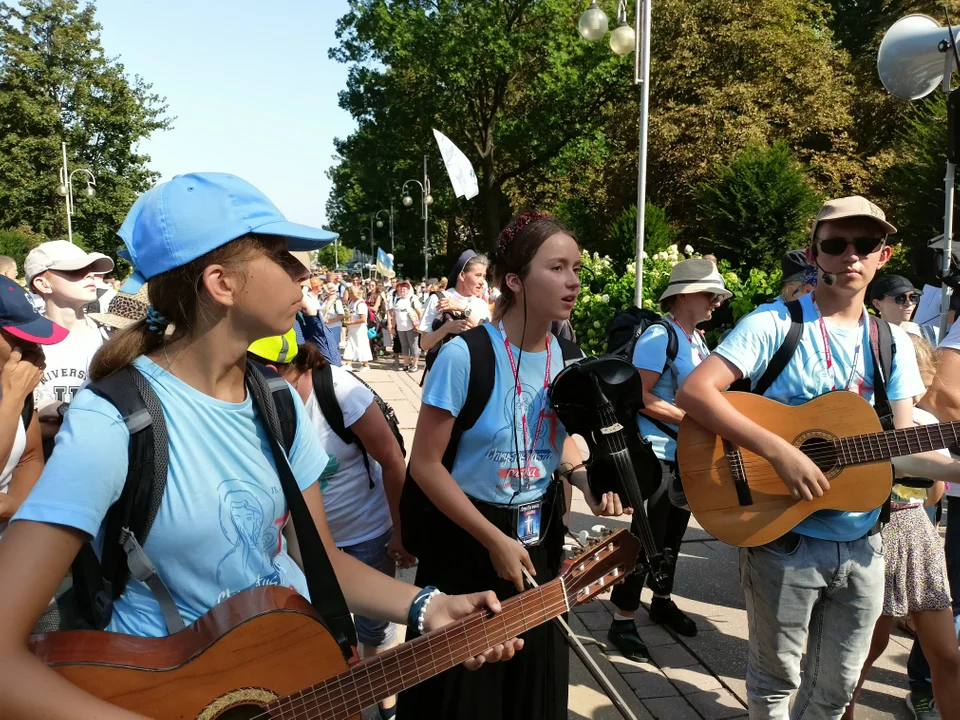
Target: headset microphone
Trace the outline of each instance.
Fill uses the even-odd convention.
[[[823,281],[827,286],[831,286],[835,283],[836,275],[827,271],[819,264],[818,255],[818,250],[815,242],[812,249],[816,265],[823,273]]]

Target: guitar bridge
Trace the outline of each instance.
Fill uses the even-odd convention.
[[[723,443],[724,449],[733,480],[740,506],[747,506],[753,504],[752,494],[748,483],[746,479],[746,473],[745,468],[740,450],[724,438]]]

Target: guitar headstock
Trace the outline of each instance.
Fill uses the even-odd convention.
[[[640,549],[639,541],[627,530],[619,530],[598,539],[573,560],[567,562],[561,574],[563,586],[567,601],[570,607],[587,602],[595,596],[609,588],[634,570]]]

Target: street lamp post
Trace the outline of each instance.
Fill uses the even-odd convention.
[[[92,172],[88,169],[80,168],[69,171],[67,160],[67,147],[65,142],[62,142],[62,166],[59,171],[60,184],[57,189],[57,193],[65,198],[67,217],[68,239],[72,244],[72,219],[74,204],[72,181],[75,175],[79,173],[86,176],[87,186],[84,191],[86,197],[91,198],[95,195],[96,179]]]
[[[638,153],[636,246],[636,266],[635,305],[642,308],[642,275],[644,248],[648,127],[650,59],[651,0],[635,0],[635,20],[639,27],[639,32],[634,32],[627,22],[626,0],[618,0],[617,27],[610,35],[610,48],[618,55],[626,55],[632,50],[635,55],[633,83],[640,86],[640,119]],[[591,0],[590,7],[580,16],[579,31],[586,40],[594,42],[602,39],[608,28],[608,18],[597,5],[595,0]]]
[[[417,180],[408,180],[402,185],[403,201],[404,206],[409,207],[413,205],[413,198],[408,194],[406,189],[409,184],[413,183],[420,187],[421,191],[421,211],[424,222],[424,242],[425,280],[429,275],[429,255],[428,230],[429,206],[433,203],[433,199],[430,193],[430,183],[427,171],[427,155],[424,155],[423,183]]]

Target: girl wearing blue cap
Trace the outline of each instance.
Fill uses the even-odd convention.
[[[131,364],[146,378],[162,405],[168,436],[168,479],[157,516],[143,547],[171,593],[183,621],[189,624],[223,600],[250,587],[275,584],[307,594],[304,574],[290,556],[280,533],[288,514],[266,433],[245,386],[246,348],[257,339],[288,331],[300,306],[304,268],[288,251],[317,249],[333,239],[333,234],[288,222],[261,192],[235,176],[207,173],[177,177],[148,191],[136,201],[119,232],[135,270],[133,286],[148,279],[151,307],[146,318],[115,335],[96,357],[90,372],[95,381]],[[100,534],[107,511],[119,496],[127,474],[129,433],[116,408],[90,390],[78,393],[42,477],[0,540],[0,586],[18,590],[0,594],[0,702],[5,718],[128,718],[132,715],[83,693],[37,661],[26,650],[26,639],[83,543]],[[288,460],[352,612],[398,623],[421,616],[426,629],[433,629],[481,608],[500,609],[493,592],[459,596],[427,593],[388,577],[337,550],[326,522],[318,480],[328,461],[296,392],[290,389],[299,422]],[[151,637],[167,635],[159,604],[146,586],[133,581],[114,604],[108,631]],[[474,665],[512,656],[523,642],[511,641],[470,662]]]

